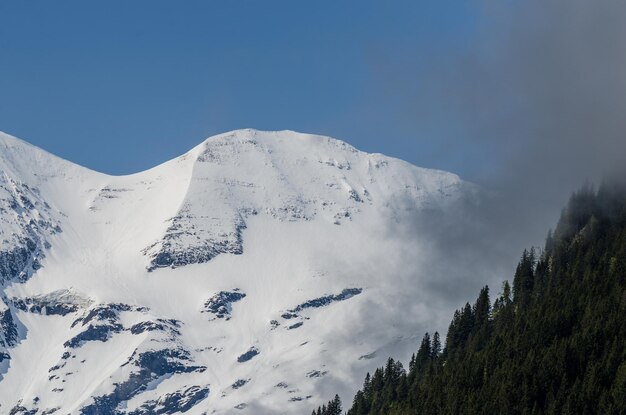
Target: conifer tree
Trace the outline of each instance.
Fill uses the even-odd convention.
[[[438,358],[441,352],[441,345],[440,336],[438,332],[435,332],[433,336],[431,351],[431,358],[433,359]]]
[[[474,308],[475,326],[480,327],[487,323],[489,319],[491,311],[491,305],[489,295],[489,288],[486,286],[481,289],[478,299],[475,304]]]

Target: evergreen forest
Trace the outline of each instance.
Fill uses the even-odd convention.
[[[614,184],[604,184],[597,190],[587,186],[572,195],[553,232],[549,232],[543,249],[529,249],[522,253],[511,283],[505,281],[496,296],[485,285],[472,305],[468,303],[454,313],[444,342],[438,333],[424,335],[420,345],[405,369],[402,363],[390,358],[385,365],[368,374],[346,411],[348,415],[455,414],[626,414],[626,187]],[[314,415],[341,414],[341,402],[337,396],[327,404],[313,411]]]

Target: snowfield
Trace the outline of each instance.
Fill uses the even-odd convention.
[[[435,211],[445,214],[451,205],[474,190],[473,186],[446,172],[425,169],[379,154],[367,154],[333,138],[289,132],[264,132],[247,129],[211,137],[187,153],[147,171],[127,176],[108,176],[65,161],[13,137],[0,133],[0,414],[306,414],[339,391],[347,399],[371,368],[382,365],[389,355],[405,356],[417,347],[419,312],[430,300],[420,281],[420,271],[405,269],[428,250],[428,239],[402,232],[403,222]]]

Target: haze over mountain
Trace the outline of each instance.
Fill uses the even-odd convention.
[[[75,165],[10,136],[0,134],[0,280],[2,287],[0,314],[0,410],[15,413],[59,414],[142,413],[301,413],[337,391],[347,396],[367,371],[380,365],[389,355],[409,356],[424,328],[445,321],[451,308],[439,291],[474,287],[469,274],[447,274],[440,246],[430,230],[449,231],[451,222],[464,220],[463,211],[477,204],[477,188],[451,173],[420,168],[383,155],[364,153],[337,139],[287,131],[264,132],[247,129],[211,137],[186,154],[144,172],[126,176],[110,176]]]

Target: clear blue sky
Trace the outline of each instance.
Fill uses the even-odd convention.
[[[454,119],[441,112],[441,118],[420,123],[420,108],[415,98],[428,93],[428,78],[421,75],[434,63],[471,48],[478,12],[466,1],[370,1],[147,1],[20,1],[0,3],[0,129],[72,161],[103,172],[121,174],[140,171],[185,152],[206,137],[229,130],[248,127],[267,130],[287,129],[335,136],[365,151],[386,153],[422,166],[440,168],[471,176],[476,170],[481,157],[469,157],[472,149],[461,141],[442,136],[454,132]]]

